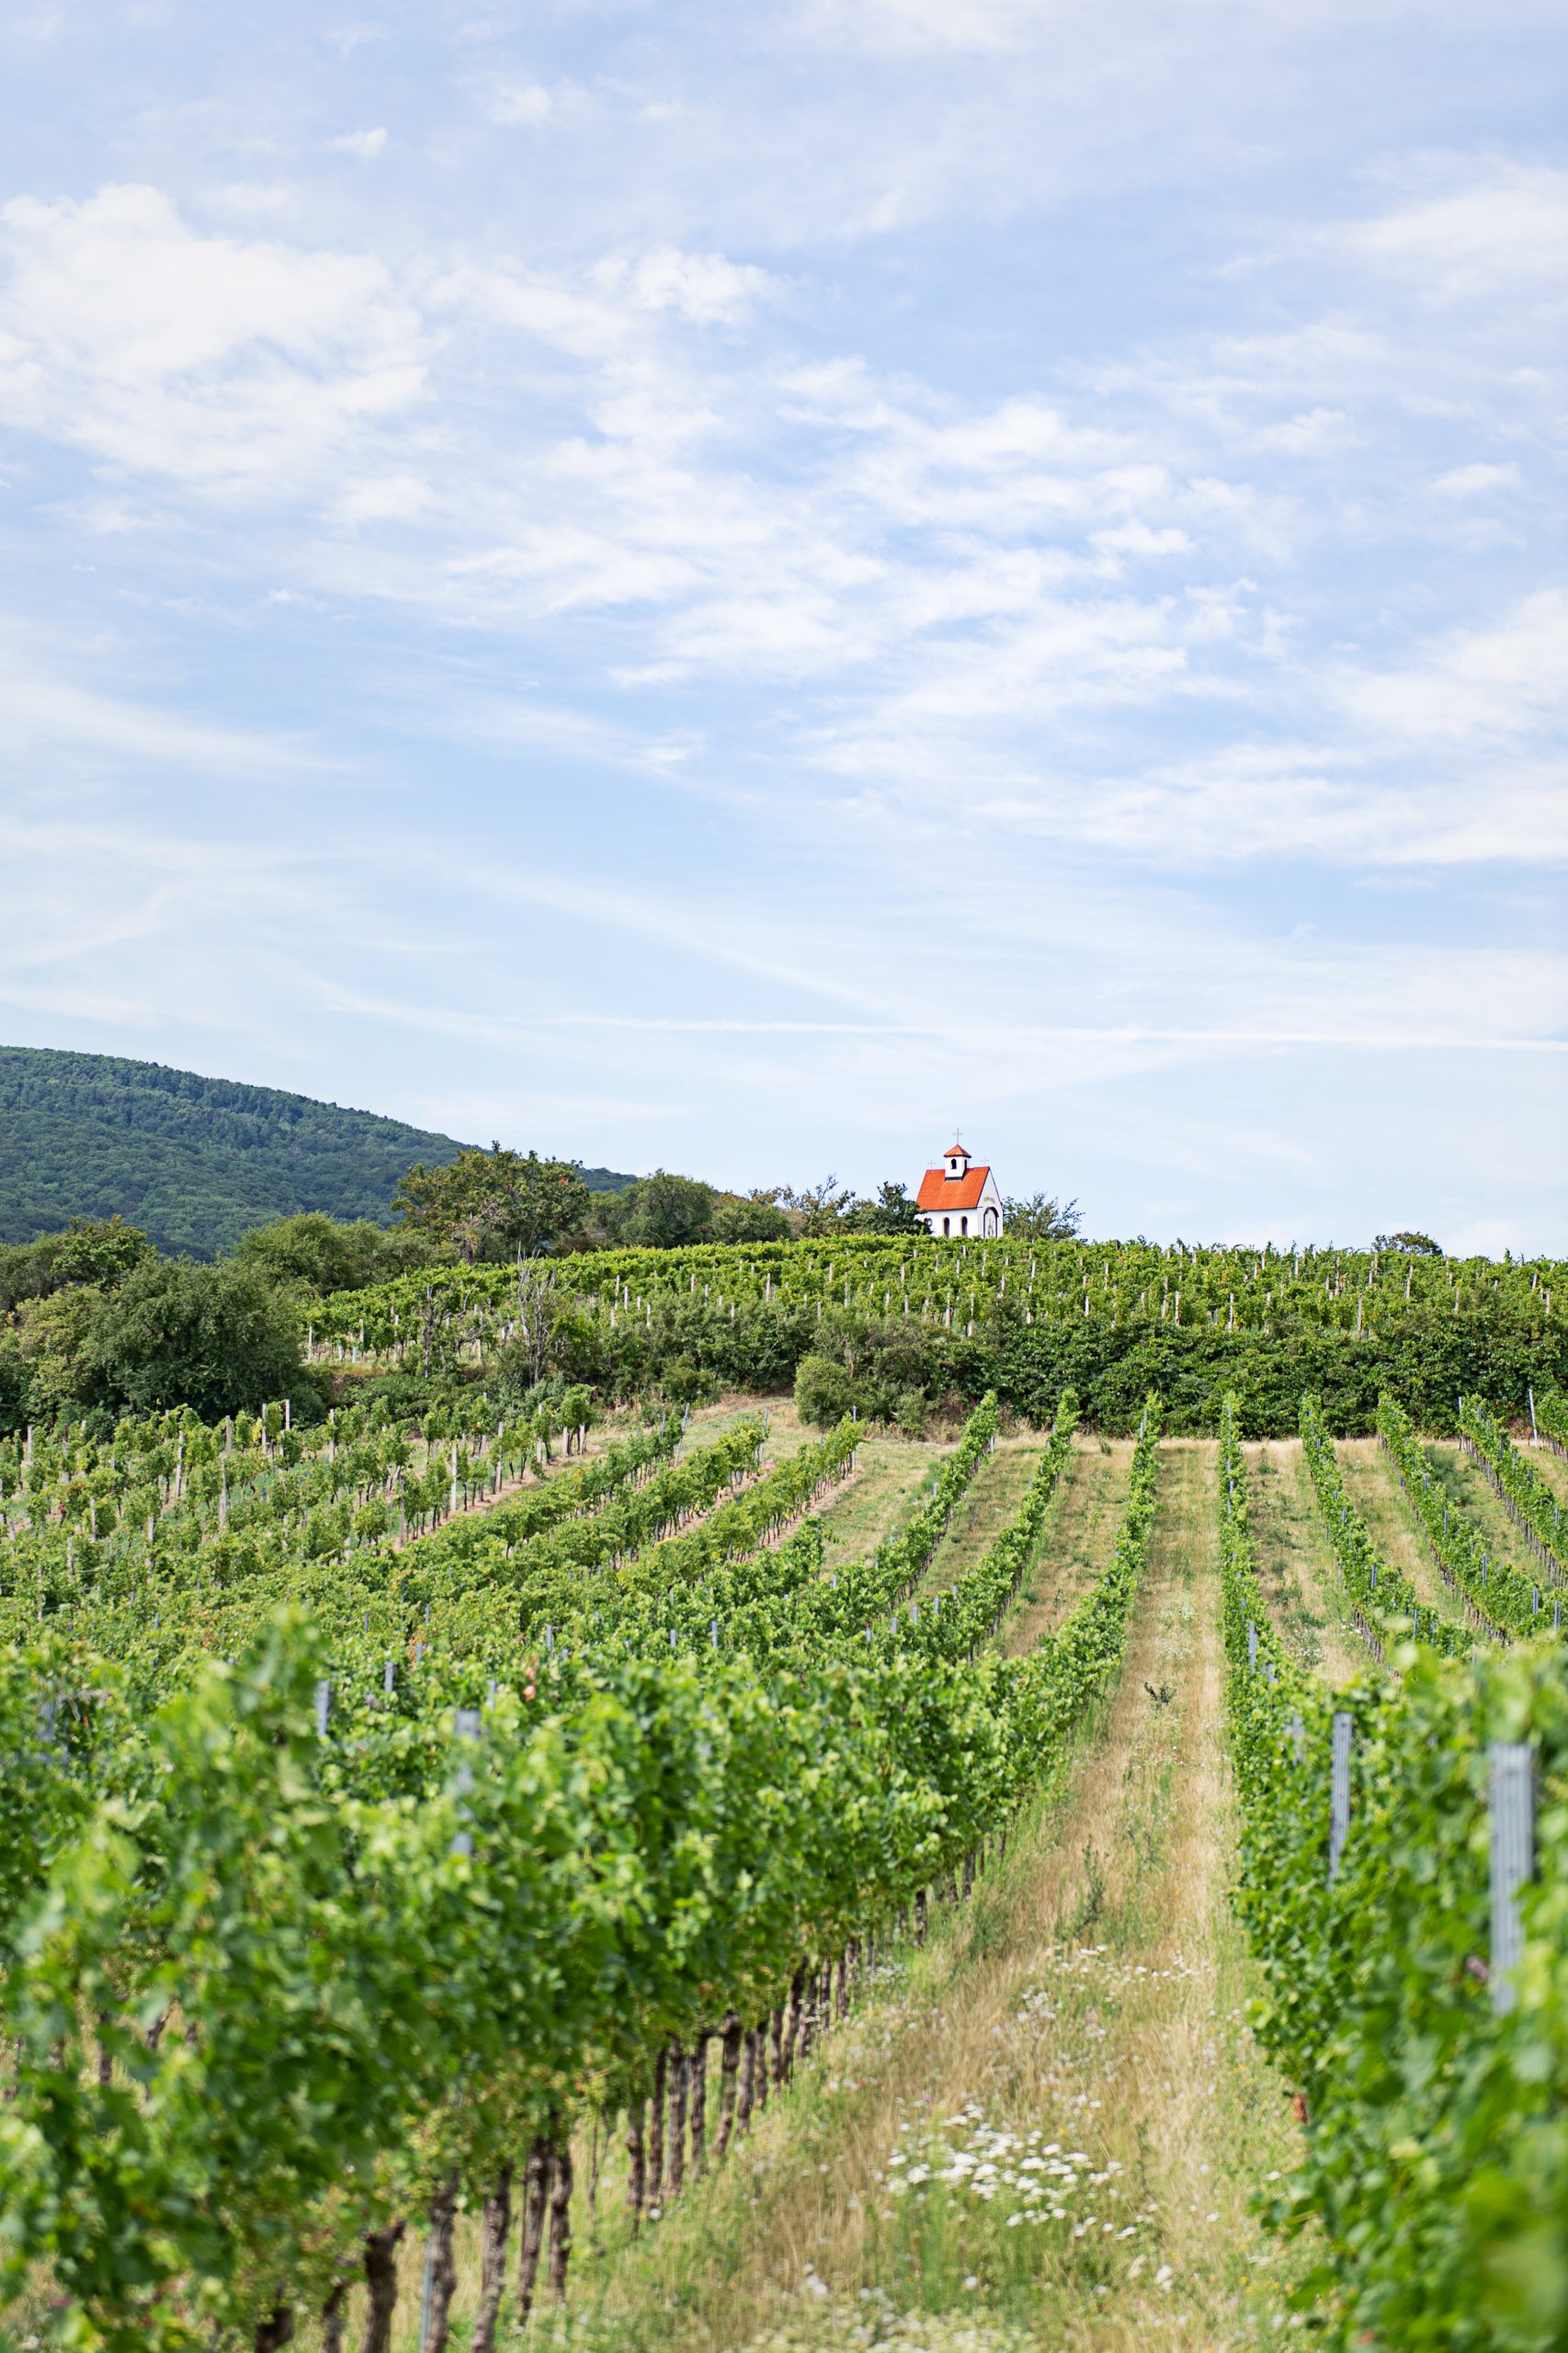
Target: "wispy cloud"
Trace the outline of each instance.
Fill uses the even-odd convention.
[[[243,31],[192,18],[155,104],[144,97],[153,27],[115,22],[91,56],[22,27],[0,32],[19,133],[0,230],[0,528],[17,613],[0,684],[0,835],[16,915],[0,956],[16,1024],[191,1057],[518,1134],[629,1165],[679,1159],[741,1180],[797,1172],[808,1135],[864,1179],[892,1171],[894,1141],[973,1105],[1015,1170],[1092,1194],[1123,1224],[1325,1218],[1346,1188],[1362,1222],[1431,1194],[1446,1231],[1524,1232],[1560,1163],[1566,602],[1554,525],[1564,449],[1568,176],[1539,153],[1542,56],[1562,39],[1550,0],[1506,0],[1483,22],[1456,0],[1061,6],[1046,0],[808,0],[744,21],[706,1],[435,25],[319,23],[288,0]]]

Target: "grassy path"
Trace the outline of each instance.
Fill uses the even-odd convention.
[[[1568,1459],[1557,1455],[1544,1443],[1539,1446],[1525,1442],[1519,1449],[1540,1481],[1554,1492],[1558,1499],[1568,1508]]]
[[[1349,1621],[1350,1601],[1323,1518],[1300,1439],[1277,1438],[1245,1448],[1250,1475],[1251,1521],[1265,1597],[1277,1630],[1304,1665],[1341,1683],[1367,1668],[1368,1654]]]
[[[1460,1621],[1462,1608],[1438,1573],[1419,1519],[1403,1490],[1393,1465],[1376,1438],[1339,1438],[1335,1443],[1345,1490],[1354,1508],[1360,1513],[1381,1554],[1409,1577],[1422,1602],[1435,1607],[1440,1614]]]
[[[947,1449],[898,1439],[869,1439],[858,1448],[858,1472],[823,1512],[825,1564],[831,1568],[842,1561],[866,1559],[915,1513]]]
[[[1079,1597],[1109,1563],[1124,1509],[1132,1453],[1131,1441],[1109,1443],[1092,1438],[1076,1443],[1054,1500],[1034,1570],[1001,1629],[1000,1646],[1006,1655],[1023,1655],[1060,1621]]]
[[[1037,1469],[1044,1446],[1037,1442],[1003,1444],[979,1463],[971,1482],[955,1507],[949,1525],[937,1546],[920,1586],[921,1593],[942,1591],[972,1566],[1019,1512]]]
[[[1290,2256],[1262,2239],[1246,2209],[1252,2191],[1290,2159],[1295,2132],[1282,2088],[1255,2049],[1243,2019],[1250,1976],[1223,1899],[1233,1867],[1213,1526],[1215,1448],[1180,1441],[1165,1448],[1160,1515],[1125,1673],[1053,1798],[1040,1806],[962,1912],[939,1909],[926,1951],[903,1955],[723,2168],[634,2248],[584,2264],[564,2319],[541,2315],[534,2340],[620,2353],[704,2353],[863,2344],[877,2336],[936,2352],[1162,2353],[1273,2342]],[[936,2177],[956,2160],[994,2167],[994,2196]]]
[[[1528,1575],[1540,1579],[1540,1573],[1534,1556],[1481,1470],[1454,1441],[1427,1441],[1423,1449],[1446,1499],[1459,1507],[1482,1537],[1493,1559],[1502,1559]]]

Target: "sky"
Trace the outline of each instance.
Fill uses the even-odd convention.
[[[151,1058],[616,1168],[675,1167],[730,1187],[916,1179],[957,1128],[1010,1195],[1076,1196],[1091,1234],[1346,1243],[1415,1225],[1461,1250],[1566,1251],[1568,627],[1562,504],[1568,435],[1568,28],[1559,0],[538,0],[530,6],[19,3],[0,42],[0,1040]]]

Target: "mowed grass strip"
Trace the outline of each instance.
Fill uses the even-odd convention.
[[[869,1559],[881,1545],[912,1519],[929,1495],[930,1483],[953,1448],[892,1438],[870,1438],[858,1448],[858,1473],[823,1512],[825,1565],[830,1568],[844,1561]]]
[[[1433,1471],[1435,1483],[1451,1507],[1459,1509],[1476,1529],[1493,1560],[1503,1560],[1543,1586],[1548,1583],[1535,1556],[1483,1471],[1456,1441],[1426,1440],[1422,1449]],[[1533,1471],[1540,1467],[1533,1449],[1525,1452]],[[1564,1551],[1568,1553],[1568,1532],[1564,1534]],[[1568,1531],[1568,1508],[1564,1508],[1565,1528]]]
[[[1250,1521],[1266,1601],[1278,1632],[1304,1665],[1339,1683],[1349,1679],[1369,1666],[1369,1654],[1350,1621],[1350,1598],[1330,1541],[1300,1439],[1279,1438],[1247,1446]]]
[[[1310,2254],[1264,2237],[1249,2211],[1252,2196],[1291,2162],[1299,2142],[1284,2088],[1260,2055],[1244,2020],[1255,1980],[1224,1899],[1234,1868],[1234,1820],[1223,1739],[1223,1660],[1219,1633],[1212,1445],[1170,1446],[1150,1571],[1130,1657],[1103,1738],[1082,1756],[1063,1801],[1028,1839],[1020,1871],[995,1881],[953,1934],[959,1962],[946,1984],[912,1980],[904,2005],[852,2025],[834,2055],[863,2086],[852,2139],[823,2171],[781,2183],[767,2217],[768,2267],[785,2291],[779,2314],[749,2340],[754,2353],[870,2342],[870,2332],[913,2346],[1135,2353],[1262,2346],[1286,2324],[1285,2293]]]
[[[1077,1440],[1059,1484],[1036,1559],[1018,1598],[1001,1628],[1000,1646],[1006,1655],[1023,1656],[1053,1629],[1109,1564],[1125,1506],[1133,1448],[1131,1440],[1108,1441],[1090,1437]]]
[[[1337,1438],[1335,1446],[1346,1496],[1365,1522],[1380,1554],[1410,1579],[1421,1601],[1457,1621],[1463,1619],[1462,1604],[1442,1578],[1416,1512],[1405,1495],[1393,1462],[1376,1438]]]
[[[952,1438],[926,1441],[889,1435],[869,1436],[858,1443],[855,1466],[824,1500],[819,1514],[824,1523],[825,1565],[866,1558],[915,1514],[922,1494],[957,1443]],[[731,1396],[692,1413],[687,1427],[688,1444],[707,1446],[744,1420],[768,1418],[762,1460],[765,1468],[790,1458],[824,1433],[801,1421],[792,1398]]]
[[[1042,1439],[1000,1441],[995,1451],[981,1461],[966,1491],[959,1500],[917,1590],[922,1594],[945,1590],[972,1567],[1019,1513],[1037,1472],[1043,1449]]]

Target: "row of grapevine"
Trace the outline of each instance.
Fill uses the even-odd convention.
[[[1463,1654],[1471,1646],[1463,1632],[1428,1605],[1422,1604],[1413,1584],[1380,1554],[1363,1519],[1348,1501],[1332,1440],[1314,1398],[1302,1396],[1300,1424],[1304,1453],[1323,1515],[1349,1597],[1355,1623],[1375,1658],[1383,1656],[1383,1620],[1404,1620],[1418,1637],[1446,1654]],[[1466,1602],[1471,1615],[1480,1622],[1479,1612]]]
[[[1302,2291],[1327,2299],[1331,2342],[1460,2353],[1523,2353],[1562,2342],[1568,2316],[1560,2218],[1568,2208],[1568,2000],[1561,1926],[1568,1898],[1568,1667],[1561,1643],[1482,1646],[1470,1660],[1444,1657],[1425,1643],[1398,1651],[1399,1680],[1334,1691],[1299,1669],[1277,1637],[1260,1586],[1247,1519],[1247,1476],[1233,1400],[1222,1427],[1220,1518],[1230,1723],[1244,1824],[1238,1905],[1267,1987],[1255,2018],[1263,2044],[1301,2095],[1308,2124],[1305,2159],[1278,2201],[1274,2219],[1289,2231],[1316,2226],[1324,2251]],[[1543,1801],[1530,1825],[1530,1780]]]
[[[43,2264],[77,2318],[112,2353],[177,2347],[244,2326],[258,2347],[286,2343],[299,2303],[338,2313],[347,2272],[364,2268],[372,2352],[389,2342],[398,2233],[428,2213],[437,2282],[457,2198],[507,2214],[514,2171],[529,2157],[525,2240],[548,2176],[556,2274],[570,2243],[570,2126],[585,2105],[642,2120],[650,2093],[717,2036],[727,2059],[767,2021],[800,2016],[801,1988],[975,1859],[1028,1790],[1061,1761],[1073,1722],[1120,1658],[1152,1517],[1158,1414],[1149,1412],[1134,1463],[1131,1508],[1111,1568],[1038,1653],[1020,1662],[967,1654],[1028,1561],[1066,1439],[1027,1501],[1017,1533],[894,1638],[801,1639],[780,1609],[767,1656],[687,1641],[547,1652],[464,1706],[472,1664],[435,1651],[377,1710],[330,1696],[335,1660],[296,1610],[276,1610],[235,1666],[200,1666],[152,1714],[130,1703],[118,1663],[46,1631],[0,1661],[0,1737],[26,1767],[6,1796],[0,1895],[15,2084],[0,2116],[0,2202],[7,2217],[6,2285]],[[887,1559],[885,1576],[916,1573],[913,1550]],[[803,1602],[832,1586],[796,1580]]]
[[[1531,1411],[1538,1433],[1553,1451],[1561,1456],[1568,1456],[1568,1395],[1555,1390],[1547,1393],[1538,1403],[1532,1399]]]
[[[488,1553],[523,1552],[586,1526],[597,1529],[599,1549],[625,1541],[643,1495],[642,1526],[662,1525],[709,1500],[752,1463],[758,1432],[754,1428],[705,1458],[677,1466],[678,1425],[642,1431],[497,1503],[483,1517],[449,1518],[431,1534],[400,1544],[394,1535],[364,1529],[340,1551],[319,1544],[319,1511],[300,1512],[290,1472],[265,1483],[244,1529],[183,1509],[178,1494],[171,1495],[170,1517],[143,1538],[83,1536],[37,1510],[0,1542],[0,1629],[17,1632],[36,1620],[61,1617],[95,1643],[169,1659],[182,1646],[227,1654],[244,1638],[246,1614],[257,1600],[312,1597],[323,1613],[346,1625],[365,1615],[389,1638],[412,1639],[412,1612],[482,1548]],[[407,1444],[394,1428],[358,1454],[358,1468]]]
[[[1568,1583],[1568,1533],[1564,1528],[1562,1508],[1555,1495],[1513,1445],[1505,1428],[1480,1398],[1468,1396],[1460,1400],[1460,1441],[1482,1469],[1513,1520],[1551,1577]]]
[[[1542,1587],[1500,1557],[1492,1557],[1481,1535],[1436,1481],[1410,1420],[1395,1401],[1384,1395],[1379,1402],[1379,1437],[1423,1526],[1444,1581],[1462,1597],[1473,1620],[1494,1634],[1529,1636],[1542,1631],[1549,1620],[1554,1632],[1562,1629],[1562,1596],[1553,1596],[1544,1618]]]
[[[550,1285],[549,1309],[597,1323],[601,1354],[635,1364],[639,1337],[677,1313],[737,1323],[762,1316],[816,1319],[835,1309],[881,1319],[910,1318],[971,1337],[980,1324],[1017,1326],[1079,1322],[1263,1333],[1396,1330],[1408,1314],[1504,1308],[1528,1330],[1551,1329],[1553,1290],[1561,1293],[1565,1269],[1562,1261],[1490,1262],[1370,1252],[1218,1248],[1014,1240],[937,1242],[925,1236],[856,1237],[814,1242],[601,1251],[532,1266],[525,1281]],[[403,1276],[363,1292],[335,1294],[312,1309],[311,1351],[329,1360],[427,1362],[437,1336],[446,1353],[482,1358],[511,1336],[519,1317],[519,1274],[510,1267],[471,1267]]]
[[[0,1450],[0,1592],[48,1608],[74,1591],[137,1589],[150,1580],[229,1578],[232,1563],[250,1558],[303,1564],[324,1562],[366,1546],[394,1547],[547,1467],[549,1424],[540,1417],[508,1423],[481,1392],[456,1413],[437,1409],[397,1422],[380,1403],[351,1404],[309,1433],[289,1424],[287,1404],[208,1427],[188,1412],[122,1422],[107,1441],[94,1441],[71,1427],[51,1435],[31,1431]],[[680,1436],[674,1425],[641,1435],[609,1464],[585,1461],[563,1481],[534,1484],[509,1508],[518,1533],[586,1507],[636,1468],[673,1452]]]

